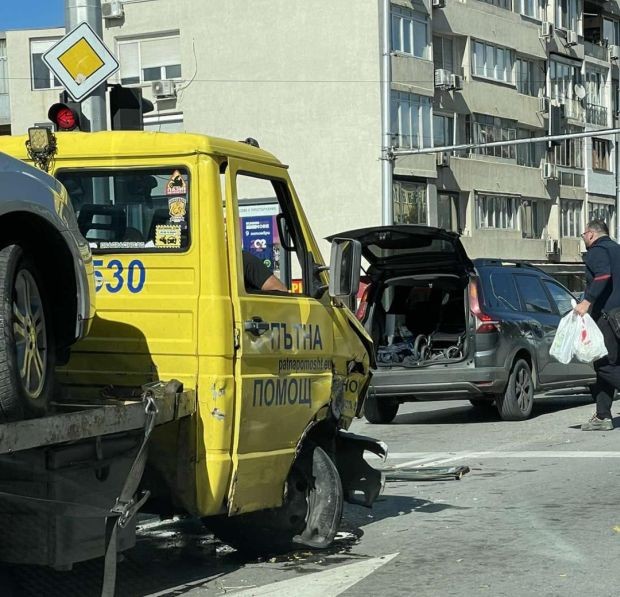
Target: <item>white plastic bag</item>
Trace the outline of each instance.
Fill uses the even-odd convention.
[[[559,324],[552,344],[550,348],[550,355],[561,363],[568,364],[573,358],[575,347],[581,331],[581,325],[579,321],[580,317],[572,310],[562,318]]]
[[[576,338],[574,348],[574,354],[578,360],[586,363],[590,363],[607,355],[608,352],[605,346],[603,335],[595,322],[589,314],[586,314],[582,317],[578,317],[579,321],[579,333]]]

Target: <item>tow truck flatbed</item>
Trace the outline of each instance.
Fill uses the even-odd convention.
[[[36,419],[0,424],[0,454],[8,454],[19,451],[140,429],[144,428],[146,420],[145,402],[141,399],[129,400],[106,399],[93,403],[64,403],[55,405],[55,410],[63,412]],[[157,407],[155,426],[160,425],[192,414],[196,408],[195,392],[184,391],[173,395],[155,393],[153,398]]]

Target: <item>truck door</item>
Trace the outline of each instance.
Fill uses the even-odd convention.
[[[309,257],[320,258],[291,183],[284,168],[231,159],[226,170],[226,230],[236,342],[234,367],[235,377],[235,423],[232,458],[234,470],[229,499],[229,512],[233,514],[281,505],[285,480],[295,455],[295,450],[304,429],[321,408],[329,402],[332,382],[333,330],[327,293],[320,299],[307,295],[311,287]],[[286,284],[289,292],[268,292],[251,289],[244,279],[244,251],[252,253],[262,261]],[[278,215],[239,218],[239,202],[250,201],[254,203],[262,199],[273,205],[276,200]],[[297,293],[292,293],[294,280]]]

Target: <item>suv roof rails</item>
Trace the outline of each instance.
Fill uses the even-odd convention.
[[[501,259],[489,258],[479,258],[474,260],[475,265],[493,266],[497,266],[501,267],[506,266],[512,266],[522,268],[527,268],[532,269],[538,271],[542,273],[546,273],[543,269],[529,262],[520,260]]]

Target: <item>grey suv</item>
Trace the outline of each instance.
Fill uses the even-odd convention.
[[[549,352],[561,316],[570,310],[573,295],[549,275],[529,264],[486,259],[470,261],[456,233],[424,226],[396,225],[350,231],[337,235],[360,240],[369,267],[367,271],[369,282],[356,313],[375,342],[377,366],[364,408],[367,420],[372,423],[388,423],[396,416],[400,403],[417,400],[469,399],[475,407],[483,409],[495,404],[503,420],[520,420],[530,417],[535,391],[588,385],[595,379],[591,365],[575,362],[565,366],[551,358]]]

